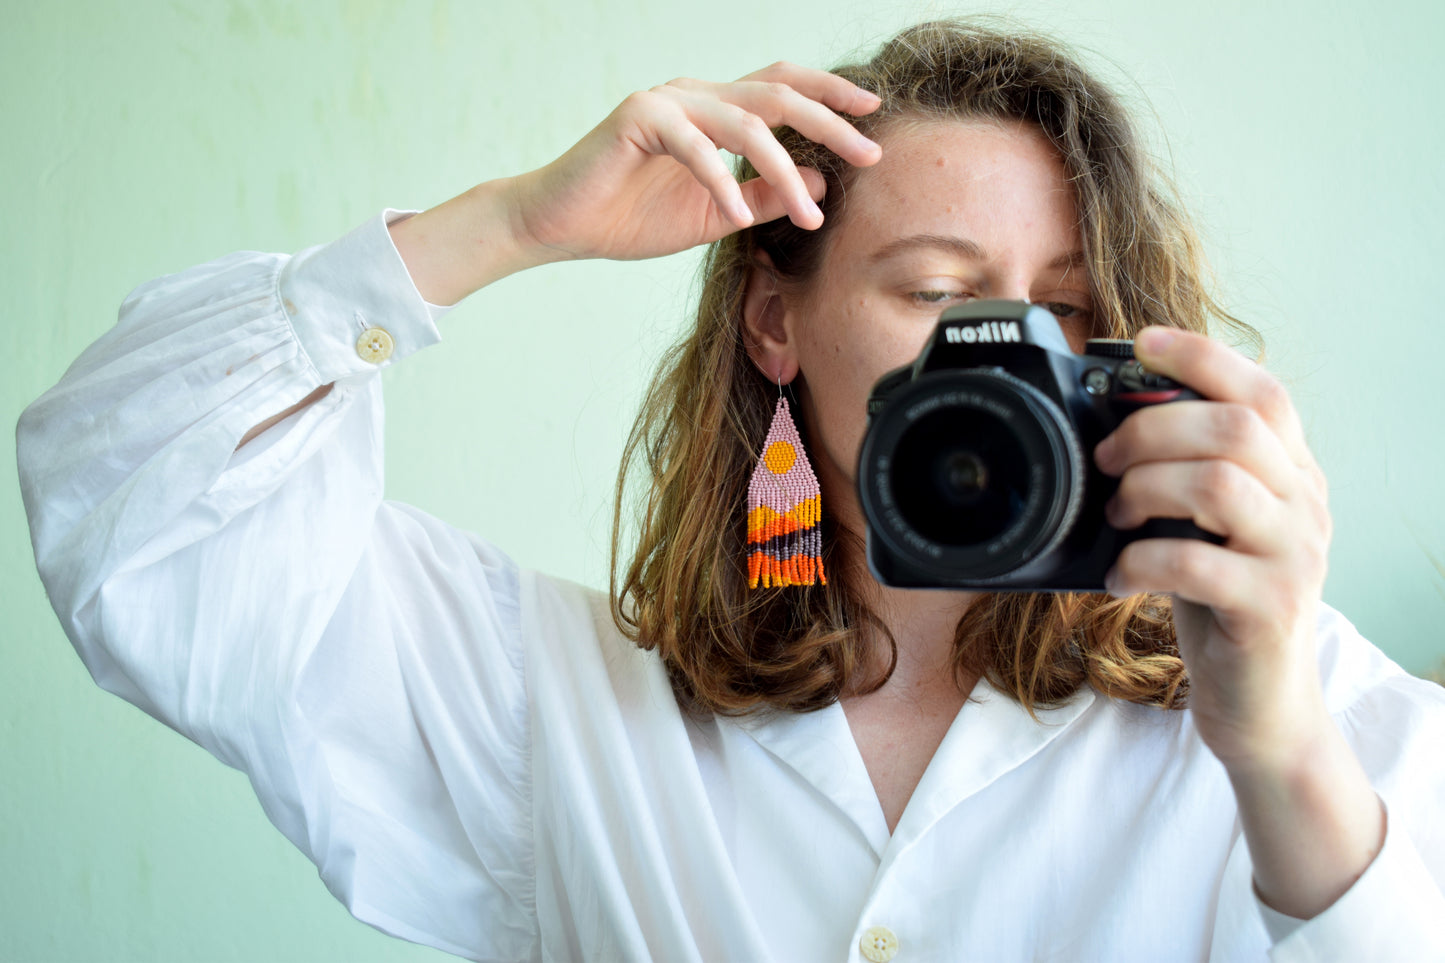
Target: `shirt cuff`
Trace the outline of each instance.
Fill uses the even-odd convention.
[[[386,208],[383,213],[387,226],[408,218],[415,215],[419,211]],[[426,306],[431,318],[434,323],[453,309],[457,305],[438,305],[425,301]]]
[[[1306,920],[1284,914],[1272,909],[1261,901],[1256,891],[1255,896],[1255,903],[1272,944],[1278,944],[1307,922]]]
[[[1390,826],[1387,813],[1387,831],[1382,849],[1353,886],[1324,912],[1306,922],[1275,913],[1289,931],[1270,951],[1274,963],[1312,963],[1329,960],[1402,960],[1445,959],[1445,932],[1438,924],[1445,915],[1445,897],[1403,828]],[[1268,914],[1272,912],[1254,897],[1273,939],[1276,932]]]
[[[278,288],[283,309],[301,347],[323,383],[369,374],[440,340],[434,319],[438,316],[418,292],[387,230],[388,224],[414,213],[387,209],[336,241],[307,249],[290,259],[279,273]]]

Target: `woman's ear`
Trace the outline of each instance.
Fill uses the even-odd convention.
[[[743,311],[745,347],[750,358],[769,381],[781,384],[791,383],[799,371],[795,339],[792,335],[792,320],[781,290],[782,286],[770,259],[766,253],[757,250],[746,284]]]

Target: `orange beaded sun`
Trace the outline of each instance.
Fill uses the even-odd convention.
[[[769,471],[776,475],[783,475],[791,468],[796,459],[796,449],[789,442],[782,440],[771,442],[764,454],[764,464]]]

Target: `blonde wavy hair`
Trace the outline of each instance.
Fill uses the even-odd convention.
[[[760,251],[784,281],[805,283],[818,269],[857,172],[831,152],[783,127],[777,134],[796,162],[820,170],[827,181],[824,228],[804,232],[784,218],[733,234],[710,247],[695,325],[664,357],[627,442],[617,484],[612,538],[611,611],[619,629],[641,647],[660,653],[681,706],[697,713],[740,714],[763,708],[807,712],[883,686],[897,664],[897,645],[835,561],[841,540],[858,538],[823,519],[823,552],[830,583],[802,589],[748,591],[745,558],[745,504],[748,481],[771,418],[778,389],[761,375],[746,354],[743,332],[743,292]],[[917,25],[890,39],[870,61],[836,67],[834,72],[881,96],[881,108],[854,123],[874,140],[890,125],[913,119],[1020,119],[1040,128],[1059,152],[1074,187],[1096,318],[1094,337],[1129,338],[1146,325],[1161,324],[1205,332],[1212,318],[1259,345],[1254,331],[1225,313],[1210,296],[1199,241],[1172,187],[1142,149],[1123,105],[1057,41],[975,20],[950,20]],[[1029,709],[1058,704],[1087,684],[1110,697],[1163,708],[1182,708],[1189,686],[1177,651],[1170,602],[1166,596],[995,593],[979,597],[956,626],[952,663],[960,680],[982,674]],[[627,494],[636,483],[636,543],[629,554],[621,546]],[[870,647],[885,643],[892,654],[884,661]],[[757,174],[742,161],[740,178]]]

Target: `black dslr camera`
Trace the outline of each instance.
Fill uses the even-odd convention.
[[[1186,519],[1152,519],[1135,530],[1119,531],[1106,524],[1103,507],[1118,485],[1093,465],[1092,449],[1130,413],[1145,406],[1200,397],[1172,380],[1148,372],[1134,358],[1131,340],[1090,340],[1081,356],[1072,352],[1053,316],[1043,308],[1017,301],[981,300],[951,308],[943,313],[932,338],[913,363],[885,374],[874,387],[868,403],[869,421],[860,456],[858,487],[868,529],[868,565],[880,582],[891,586],[1026,591],[1103,591],[1103,577],[1126,544],[1144,537],[1190,537],[1223,542]]]

